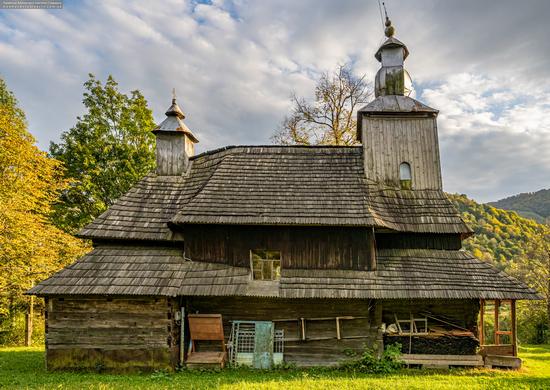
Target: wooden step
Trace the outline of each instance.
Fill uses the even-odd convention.
[[[225,366],[226,356],[226,352],[192,352],[188,357],[186,361],[186,366],[189,368],[222,368]]]
[[[420,365],[425,368],[447,368],[450,366],[467,366],[471,367],[482,366],[484,365],[483,357],[480,355],[442,355],[420,354],[403,354],[401,358],[406,364],[416,365]]]
[[[517,369],[521,368],[522,362],[520,358],[512,356],[489,355],[485,355],[485,367],[490,368],[504,368]]]

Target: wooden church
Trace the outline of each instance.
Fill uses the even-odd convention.
[[[27,292],[46,299],[46,359],[48,369],[93,369],[116,370],[171,369],[204,363],[245,364],[265,368],[283,362],[304,366],[339,364],[352,351],[360,352],[367,346],[381,351],[385,345],[400,343],[407,364],[474,365],[516,365],[516,300],[540,298],[534,290],[463,250],[462,241],[473,234],[442,190],[436,110],[408,97],[412,83],[403,65],[409,53],[406,46],[393,36],[393,29],[388,20],[385,41],[374,56],[382,65],[376,76],[375,99],[358,111],[358,146],[229,146],[194,156],[194,145],[199,139],[183,122],[185,117],[174,98],[164,120],[154,131],[157,142],[157,168],[78,234],[93,241],[93,251]]]

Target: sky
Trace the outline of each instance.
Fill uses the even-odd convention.
[[[271,143],[270,137],[289,111],[291,93],[312,98],[316,80],[322,72],[333,70],[340,64],[350,63],[355,74],[373,81],[379,65],[373,55],[384,39],[378,0],[227,0],[197,1],[103,0],[77,1],[65,0],[63,10],[0,10],[0,74],[15,93],[27,115],[30,130],[43,151],[76,123],[76,117],[83,113],[82,97],[83,85],[91,72],[103,81],[111,73],[125,93],[139,88],[147,99],[157,122],[161,122],[170,103],[172,88],[176,88],[179,103],[187,116],[185,122],[199,138],[198,153],[226,145]],[[413,80],[415,98],[439,110],[438,126],[445,191],[463,193],[483,202],[550,187],[550,1],[426,0],[385,0],[388,12],[396,29],[396,37],[407,45],[410,53],[405,65]]]

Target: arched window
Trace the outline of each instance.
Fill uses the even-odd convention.
[[[412,175],[410,163],[404,162],[402,163],[401,163],[399,168],[400,184],[401,188],[409,190],[412,189]]]

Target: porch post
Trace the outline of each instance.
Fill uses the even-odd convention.
[[[494,324],[495,322],[494,330],[495,328],[494,335],[494,342],[495,346],[500,344],[499,335],[500,328],[499,323],[500,300],[495,300],[495,306],[494,304],[495,309],[494,314]]]
[[[480,346],[484,346],[484,310],[485,302],[482,298],[480,301],[480,314],[478,326],[478,337],[480,342]]]
[[[181,306],[180,311],[181,309],[181,314],[180,333],[180,364],[182,367],[185,362],[185,306]]]
[[[515,357],[517,357],[517,331],[516,310],[516,300],[511,300],[511,327],[512,335],[513,355]]]

